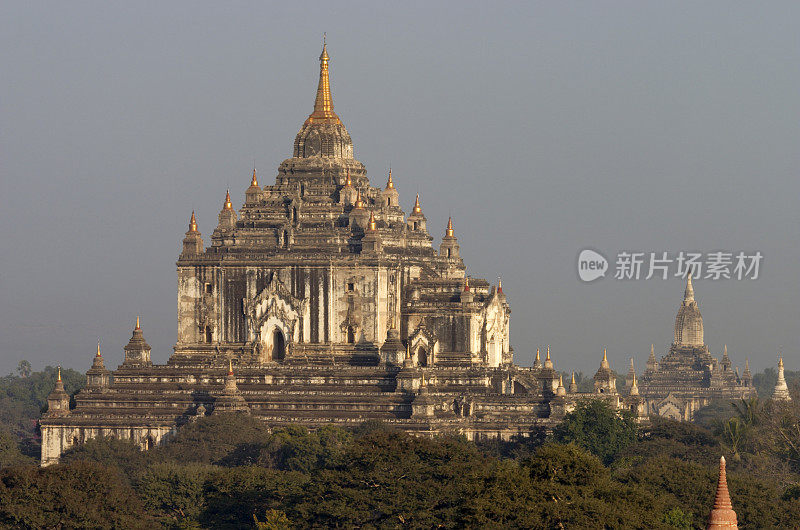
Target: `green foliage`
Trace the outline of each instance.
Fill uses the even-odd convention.
[[[203,464],[179,464],[172,462],[151,465],[143,474],[139,482],[138,491],[146,507],[154,513],[172,518],[177,521],[187,520],[193,520],[200,514],[204,507],[204,485],[209,476],[214,472],[214,467]]]
[[[290,426],[274,432],[261,450],[258,461],[259,464],[284,470],[294,470],[309,473],[316,469],[327,467],[333,468],[344,464],[345,449],[352,439],[352,434],[345,430],[337,427],[327,426],[312,432],[301,426]]]
[[[637,430],[634,416],[632,412],[627,410],[619,411],[614,410],[606,401],[597,399],[579,401],[574,411],[566,415],[562,423],[553,430],[553,439],[560,443],[574,443],[598,456],[606,465],[610,464],[626,447],[635,441]]]
[[[664,523],[673,528],[684,530],[690,530],[694,528],[693,521],[693,517],[691,513],[686,513],[679,508],[675,507],[665,514],[663,520]]]
[[[23,454],[19,449],[17,439],[6,430],[0,428],[0,469],[11,466],[27,464],[30,465],[36,463],[34,459]]]
[[[20,377],[25,378],[30,376],[32,372],[32,367],[29,361],[25,360],[21,360],[18,365],[17,370]]]
[[[264,521],[259,521],[256,515],[254,515],[254,520],[257,530],[290,530],[292,526],[287,516],[283,511],[270,509],[266,511]]]
[[[192,463],[242,465],[254,462],[258,456],[261,445],[269,439],[270,434],[268,426],[257,419],[245,414],[221,414],[201,418],[194,422],[183,426],[172,441],[165,446],[154,450],[159,458],[171,460],[181,463]]]
[[[138,475],[153,459],[153,455],[141,450],[138,444],[130,440],[121,440],[113,438],[103,437],[89,440],[66,451],[61,458],[61,463],[67,463],[83,461],[93,462],[105,466],[118,468],[121,473],[134,483],[138,480]]]
[[[144,510],[136,495],[115,470],[94,463],[77,462],[71,464],[54,466],[42,469],[32,466],[17,466],[0,471],[0,523],[3,527],[28,528],[152,528],[155,522]]]

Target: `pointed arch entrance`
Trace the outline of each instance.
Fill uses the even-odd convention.
[[[273,348],[272,353],[272,359],[276,361],[280,361],[285,359],[286,353],[286,344],[285,339],[283,333],[279,328],[275,327],[272,333],[272,344]]]

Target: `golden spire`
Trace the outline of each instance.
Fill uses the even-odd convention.
[[[229,370],[228,375],[230,376],[234,375],[233,369],[232,366],[232,361],[233,360],[229,359]]]
[[[778,367],[783,369],[784,365],[782,356],[779,356],[778,359]]]
[[[62,381],[61,374],[61,368],[62,367],[58,366],[57,378],[57,382],[61,382]]]
[[[256,170],[254,167],[251,183],[251,187],[256,187],[260,186],[258,184]]]
[[[464,292],[465,291],[470,291],[469,280],[468,282],[468,277],[465,276]]]
[[[140,320],[138,315],[137,314],[136,320],[136,324],[135,329],[138,330],[140,329]]]
[[[355,208],[359,209],[363,207],[363,203],[361,195],[360,188],[357,191],[357,195],[354,207]]]
[[[446,237],[454,237],[454,231],[451,217],[449,217],[447,226],[446,231]]]
[[[229,190],[226,190],[226,196],[224,205],[224,209],[227,210],[233,210],[232,206]]]
[[[498,293],[503,293],[502,282],[501,278],[499,276],[498,278]]]
[[[547,349],[546,357],[545,361],[549,361],[551,360],[550,353],[550,348],[548,344]]]
[[[575,372],[573,371],[572,370],[571,383],[569,384],[574,385],[576,384],[575,376]]]
[[[392,171],[390,167],[389,169],[388,176],[388,180],[386,185],[386,189],[394,189],[394,186],[392,178]]]
[[[333,110],[333,105],[329,77],[329,62],[330,58],[327,52],[326,43],[324,39],[322,52],[320,56],[320,71],[319,82],[315,101],[314,110],[307,120],[307,124],[317,121],[332,123],[341,123],[340,119]]]
[[[198,231],[197,227],[197,223],[194,210],[192,212],[189,225],[189,231],[195,233],[199,232]]]
[[[603,358],[601,362],[601,368],[603,368],[608,369],[610,366],[607,357],[607,352],[605,347],[603,353]]]
[[[96,357],[102,357],[101,352],[100,344],[100,340],[98,338],[97,344],[97,348]]]
[[[539,364],[540,360],[540,349],[541,348],[537,347],[536,358],[536,364]]]
[[[405,358],[408,360],[412,359],[411,358],[410,353],[410,339],[407,343],[406,356]]]
[[[415,203],[413,209],[413,214],[417,214],[421,213],[421,209],[419,199],[419,193],[417,193]]]
[[[348,168],[346,176],[346,181],[345,185],[346,187],[350,187],[352,186],[352,182],[350,174],[350,170]]]
[[[370,215],[369,223],[368,227],[369,231],[376,231],[376,222],[374,216],[374,214],[371,210]]]

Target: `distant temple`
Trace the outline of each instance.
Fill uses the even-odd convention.
[[[667,354],[658,363],[652,346],[645,373],[641,378],[640,395],[645,399],[644,412],[648,415],[657,415],[679,420],[690,420],[697,409],[707,405],[713,400],[735,400],[756,396],[748,363],[741,377],[733,370],[726,345],[721,360],[712,357],[704,340],[703,322],[693,288],[691,274],[688,273],[683,301],[676,316],[674,331],[674,340]]]
[[[509,331],[511,310],[503,286],[467,276],[452,218],[448,220],[438,251],[434,248],[418,193],[408,216],[400,207],[399,192],[390,169],[384,187],[371,186],[364,165],[355,159],[352,139],[333,108],[327,49],[323,46],[315,105],[293,142],[293,156],[279,165],[274,184],[261,187],[254,169],[242,208],[235,210],[228,191],[206,248],[193,211],[177,263],[177,341],[166,365],[154,365],[138,317],[121,365],[110,372],[98,345],[84,390],[76,395],[74,410],[59,378],[41,421],[43,466],[57,461],[64,450],[101,435],[133,440],[146,450],[161,443],[183,425],[208,414],[247,413],[274,427],[297,423],[312,428],[326,425],[355,426],[366,420],[379,420],[414,434],[460,433],[470,438],[522,436],[557,423],[584,397],[598,397],[643,419],[651,413],[688,420],[694,411],[714,398],[736,398],[755,395],[748,368],[741,379],[733,372],[726,352],[721,361],[712,358],[704,344],[702,322],[689,278],[675,329],[675,343],[659,364],[652,351],[647,370],[639,382],[632,366],[621,392],[605,351],[590,392],[580,393],[574,374],[566,387],[548,348],[543,362],[538,351],[532,368],[514,365]]]

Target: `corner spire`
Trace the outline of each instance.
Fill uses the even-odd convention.
[[[57,382],[62,382],[61,372],[61,368],[62,367],[58,366],[57,371]]]
[[[357,191],[357,196],[354,204],[354,208],[358,209],[363,208],[363,203],[360,188],[358,188]]]
[[[233,369],[232,366],[232,361],[233,360],[229,359],[229,370],[228,375],[230,376],[234,375]]]
[[[607,358],[607,350],[608,349],[604,348],[603,353],[603,358],[601,362],[601,367],[607,369],[611,368],[609,362]]]
[[[387,179],[386,189],[394,189],[394,185],[392,177],[392,171],[390,166],[388,173],[388,181]]]
[[[375,219],[374,214],[371,210],[370,215],[368,227],[368,230],[372,232],[376,231],[376,223]]]
[[[136,321],[135,330],[137,330],[141,329],[140,326],[140,319],[138,315],[137,314]]]
[[[454,230],[453,228],[452,217],[448,217],[448,223],[446,229],[446,237],[454,237]]]
[[[346,181],[345,185],[346,187],[350,187],[352,186],[352,182],[349,168],[348,167],[346,174]]]
[[[227,210],[232,210],[232,204],[230,196],[229,190],[226,190],[226,196],[224,204],[224,209]]]
[[[413,209],[413,214],[417,214],[421,213],[421,210],[419,197],[419,193],[417,193],[416,196],[415,203]]]
[[[339,118],[333,110],[333,105],[329,77],[329,64],[330,58],[327,52],[326,40],[324,36],[323,44],[323,48],[319,58],[320,62],[320,71],[318,87],[315,101],[314,110],[307,120],[307,123],[318,122],[323,122],[340,124],[341,122]]]
[[[196,220],[195,213],[193,210],[192,212],[189,225],[189,232],[196,233],[198,232],[197,222]]]
[[[502,281],[500,277],[498,277],[498,293],[502,294],[503,292]]]
[[[257,179],[257,174],[256,169],[254,166],[253,173],[250,187],[259,187],[259,185]]]
[[[97,346],[96,357],[100,358],[101,356],[102,358],[100,344],[100,340],[97,341]]]

